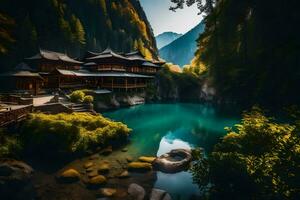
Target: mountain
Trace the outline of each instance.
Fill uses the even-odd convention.
[[[180,34],[172,32],[165,32],[161,34],[160,34],[157,36],[156,37],[157,48],[160,49],[164,47],[169,44],[183,35],[184,34]]]
[[[195,27],[191,30],[168,45],[164,47],[159,50],[159,54],[162,58],[168,62],[171,62],[178,65],[182,66],[190,63],[191,59],[192,60],[197,49],[197,44],[196,40],[198,39],[199,35],[203,33],[204,31],[205,26],[204,22],[201,22]]]
[[[25,57],[33,55],[40,48],[63,52],[69,54],[73,57],[79,57],[83,55],[86,50],[95,51],[99,51],[103,50],[109,46],[114,50],[120,52],[128,52],[134,50],[140,50],[147,58],[157,58],[158,51],[152,29],[141,6],[139,1],[135,0],[35,0],[28,0],[24,1],[16,0],[0,0],[0,72],[11,68]]]

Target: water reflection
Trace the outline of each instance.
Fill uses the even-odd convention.
[[[103,114],[112,119],[126,123],[133,131],[130,139],[131,143],[128,147],[129,153],[134,156],[146,155],[159,156],[173,149],[182,148],[190,149],[196,147],[203,147],[207,152],[211,151],[214,145],[225,133],[224,126],[231,126],[238,122],[237,118],[223,113],[217,112],[213,106],[194,104],[152,104],[117,110],[116,111]],[[174,199],[191,199],[193,195],[198,195],[199,191],[197,185],[193,184],[192,179],[192,175],[188,172],[183,172],[172,175],[158,172],[155,187],[168,191]]]

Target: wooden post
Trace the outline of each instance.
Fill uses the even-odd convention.
[[[127,91],[127,85],[128,81],[127,83],[127,77],[126,76],[125,81],[126,93]]]
[[[114,89],[114,78],[112,76],[112,92]]]

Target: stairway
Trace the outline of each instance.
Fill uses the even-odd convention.
[[[86,104],[71,104],[70,108],[75,112],[91,112],[90,106]]]

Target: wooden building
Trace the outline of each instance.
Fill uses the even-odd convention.
[[[0,74],[0,84],[4,87],[1,87],[2,91],[4,92],[25,93],[36,95],[39,93],[44,84],[44,79],[37,73],[25,63],[21,63],[16,67],[14,71],[9,72],[2,74]]]
[[[51,72],[55,70],[56,68],[60,69],[75,70],[79,70],[81,66],[82,62],[76,60],[71,58],[67,55],[62,53],[45,50],[40,49],[38,53],[30,58],[26,58],[26,59],[31,65],[36,66],[38,72]]]
[[[154,76],[157,71],[161,69],[162,62],[147,60],[140,52],[122,53],[116,53],[109,48],[100,53],[87,52],[86,57],[84,59],[85,63],[76,60],[71,58],[66,54],[45,50],[41,50],[35,55],[25,60],[36,68],[36,72],[23,63],[22,68],[17,69],[13,72],[2,74],[1,77],[6,77],[12,81],[15,89],[22,91],[29,91],[33,94],[38,94],[41,89],[51,91],[59,89],[66,90],[71,90],[87,88],[96,89],[101,88],[113,91],[126,91],[143,89],[154,80]]]

